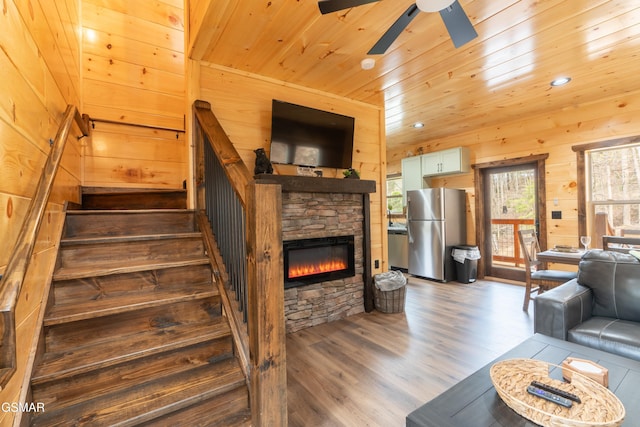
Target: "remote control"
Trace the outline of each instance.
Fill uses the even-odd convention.
[[[572,402],[567,399],[539,388],[529,385],[526,391],[533,395],[547,400],[557,404],[568,408],[572,408]]]
[[[560,396],[573,401],[577,403],[581,403],[580,398],[574,394],[549,385],[534,380],[531,383],[532,386],[536,387],[549,392]]]

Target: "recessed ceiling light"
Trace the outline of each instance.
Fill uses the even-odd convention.
[[[572,78],[568,77],[561,77],[556,79],[550,82],[551,87],[552,86],[561,86],[566,84],[570,82]]]
[[[366,58],[361,61],[361,67],[363,70],[367,70],[372,69],[375,65],[375,59],[371,58]]]
[[[424,123],[420,122],[417,122],[413,124],[412,127],[417,129],[422,128],[424,127]]]

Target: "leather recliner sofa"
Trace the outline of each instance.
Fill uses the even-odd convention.
[[[580,261],[578,277],[538,296],[534,303],[534,332],[550,336],[612,353],[640,361],[640,260],[629,254],[597,250],[593,250],[586,253]]]

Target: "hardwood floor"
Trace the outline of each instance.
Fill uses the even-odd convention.
[[[533,334],[533,307],[527,313],[522,311],[524,287],[488,281],[465,284],[453,282],[443,284],[409,277],[404,313],[386,314],[377,311],[357,315],[338,321],[306,329],[287,335],[288,412],[289,426],[404,426],[406,415]]]

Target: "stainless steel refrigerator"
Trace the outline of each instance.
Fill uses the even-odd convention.
[[[408,274],[446,282],[454,279],[455,269],[451,253],[454,246],[466,244],[466,207],[465,190],[438,188],[407,191],[407,209],[409,252]]]

